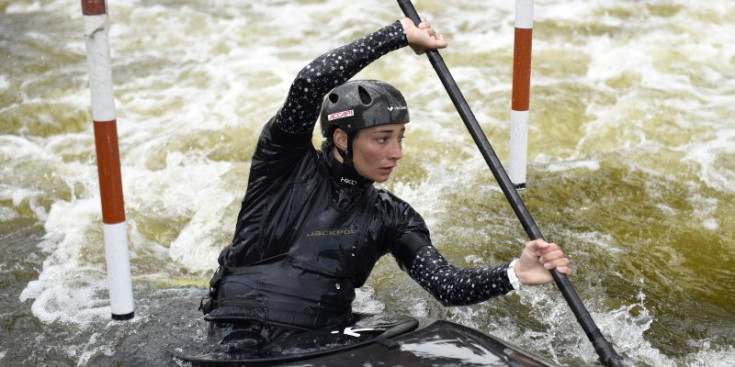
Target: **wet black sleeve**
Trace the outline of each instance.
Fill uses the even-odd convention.
[[[433,245],[426,245],[415,251],[413,259],[405,266],[408,274],[445,306],[467,305],[481,302],[493,297],[505,294],[514,290],[507,277],[508,264],[499,265],[493,268],[460,269],[450,265]]]
[[[431,243],[429,232],[421,216],[407,204],[394,198],[395,207],[400,207],[400,215],[394,218],[397,224],[396,241],[391,251],[399,264],[411,277],[445,306],[467,305],[481,302],[496,296],[505,294],[514,289],[509,280],[507,272],[509,264],[505,264],[490,268],[479,268],[463,269],[450,265]]]
[[[398,21],[364,37],[322,55],[310,63],[300,71],[290,88],[286,101],[276,117],[275,122],[283,131],[295,134],[310,134],[317,120],[323,98],[330,90],[348,80],[369,64],[384,55],[408,44],[401,23]]]

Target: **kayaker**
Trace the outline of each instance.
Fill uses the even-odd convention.
[[[211,281],[210,297],[202,302],[205,319],[210,322],[210,335],[221,342],[222,351],[254,349],[286,335],[350,322],[356,289],[364,284],[378,259],[388,253],[392,254],[400,267],[445,306],[477,303],[508,292],[522,285],[544,284],[552,280],[549,270],[555,268],[566,275],[570,273],[569,261],[557,245],[539,240],[528,242],[517,260],[489,268],[461,269],[450,265],[433,246],[425,222],[411,206],[386,190],[374,188],[373,183],[386,181],[402,156],[402,140],[410,116],[404,98],[396,88],[384,82],[369,80],[347,81],[363,68],[389,52],[409,45],[418,55],[429,49],[444,49],[448,44],[425,20],[417,26],[407,17],[318,57],[300,71],[290,88],[285,104],[263,128],[253,157],[247,189],[238,218],[233,240],[221,253],[218,260],[220,266]],[[320,150],[312,145],[312,132],[318,118],[325,139]]]

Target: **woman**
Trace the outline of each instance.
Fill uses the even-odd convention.
[[[324,54],[307,65],[294,80],[284,105],[263,129],[253,157],[247,190],[238,219],[233,241],[219,256],[220,267],[211,282],[210,300],[202,305],[214,337],[222,339],[222,348],[229,351],[258,347],[285,335],[336,325],[350,320],[354,289],[363,285],[377,260],[388,252],[394,256],[400,267],[444,305],[467,305],[506,293],[523,284],[530,285],[551,282],[550,268],[569,275],[569,262],[557,245],[538,240],[527,243],[518,260],[491,268],[459,269],[449,265],[433,246],[424,221],[408,204],[386,191],[375,189],[372,183],[386,181],[401,158],[402,141],[409,114],[402,94],[389,84],[376,81],[347,81],[363,68],[386,53],[409,45],[416,53],[447,47],[446,41],[425,22],[417,25],[405,18],[351,43]],[[325,141],[320,150],[315,149],[310,140],[318,116]]]

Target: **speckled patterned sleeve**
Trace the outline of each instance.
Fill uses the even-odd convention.
[[[415,255],[415,259],[407,269],[408,274],[445,306],[467,305],[484,301],[490,298],[510,292],[513,288],[508,279],[507,273],[508,263],[492,268],[459,269],[449,264],[433,246],[424,246],[419,249]]]
[[[286,101],[276,117],[276,124],[284,131],[295,134],[311,133],[318,117],[324,95],[332,89],[348,80],[366,66],[389,52],[408,45],[401,23],[398,21],[364,37],[322,55],[303,68],[291,85]]]

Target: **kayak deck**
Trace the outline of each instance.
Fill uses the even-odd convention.
[[[355,323],[341,327],[306,332],[286,337],[255,353],[239,353],[207,352],[195,354],[180,353],[174,356],[174,361],[181,366],[201,367],[300,366],[497,366],[513,366],[534,367],[555,366],[555,364],[512,344],[471,328],[447,321],[405,316],[361,315]]]

